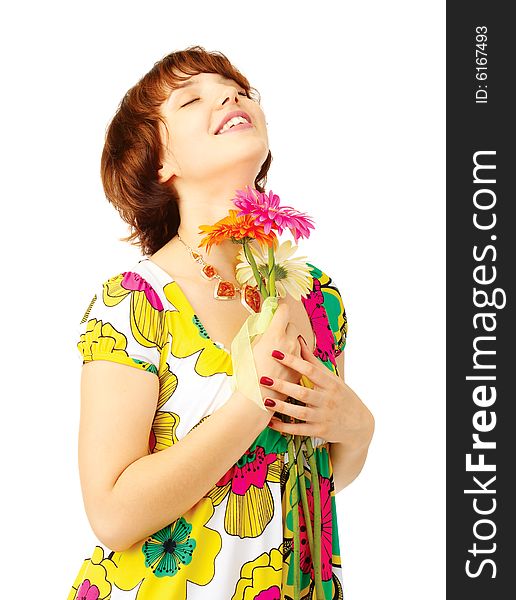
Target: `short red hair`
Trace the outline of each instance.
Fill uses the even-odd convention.
[[[188,76],[206,72],[219,74],[233,80],[245,90],[250,98],[256,93],[256,100],[260,102],[259,94],[221,52],[216,51],[210,52],[198,45],[166,55],[125,94],[107,128],[101,159],[101,178],[106,198],[115,206],[123,220],[131,226],[131,234],[121,239],[140,247],[143,255],[152,255],[176,235],[180,222],[177,193],[172,183],[161,183],[157,177],[161,162],[161,152],[160,121],[165,125],[160,109],[161,104],[167,99],[170,93],[183,78],[178,77],[177,72],[181,72]],[[270,150],[254,182],[255,188],[261,192],[265,191],[266,178],[272,158]]]

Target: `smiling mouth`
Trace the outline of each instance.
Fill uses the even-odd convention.
[[[254,126],[250,123],[240,123],[230,127],[230,128],[224,131],[218,133],[215,135],[222,135],[233,131],[237,131],[252,128]]]
[[[216,135],[227,132],[229,129],[233,129],[238,125],[243,124],[252,125],[252,120],[248,114],[239,110],[231,111],[226,114],[222,122],[219,126],[215,133]]]

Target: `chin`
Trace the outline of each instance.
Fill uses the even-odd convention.
[[[228,152],[223,154],[233,163],[243,160],[248,161],[252,160],[257,163],[259,169],[267,157],[269,150],[268,144],[262,140],[258,139],[250,141],[248,140],[246,144],[237,144],[233,147],[228,149]]]

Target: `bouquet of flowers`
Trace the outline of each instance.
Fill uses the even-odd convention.
[[[289,206],[280,206],[280,197],[271,191],[268,195],[246,185],[246,190],[237,190],[233,203],[241,211],[230,210],[228,216],[211,226],[204,225],[199,228],[205,235],[200,244],[208,253],[211,247],[227,239],[242,245],[236,272],[237,281],[243,286],[242,301],[251,313],[232,343],[231,352],[233,365],[232,390],[238,388],[265,411],[255,367],[251,344],[255,336],[263,333],[267,328],[278,305],[278,298],[283,297],[288,293],[298,300],[311,290],[310,270],[303,257],[291,258],[298,248],[288,240],[280,245],[276,233],[280,235],[287,229],[292,233],[296,245],[299,238],[308,238],[314,226],[310,217]],[[307,528],[307,535],[314,568],[317,598],[322,600],[324,596],[321,574],[321,503],[318,471],[310,436],[284,434],[287,438],[289,463],[294,466],[290,470],[290,483],[293,491],[294,569],[295,599],[299,598],[300,580],[300,535],[298,506],[300,499]],[[314,501],[314,523],[312,527],[307,495],[303,454],[310,467]],[[285,415],[281,415],[281,419],[290,419]]]

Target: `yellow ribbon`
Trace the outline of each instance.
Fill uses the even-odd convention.
[[[231,344],[231,355],[233,367],[233,374],[230,382],[233,392],[237,389],[266,411],[267,409],[264,405],[255,366],[251,343],[256,336],[264,333],[268,327],[278,306],[278,297],[271,296],[264,299],[260,312],[251,314],[246,320]]]

